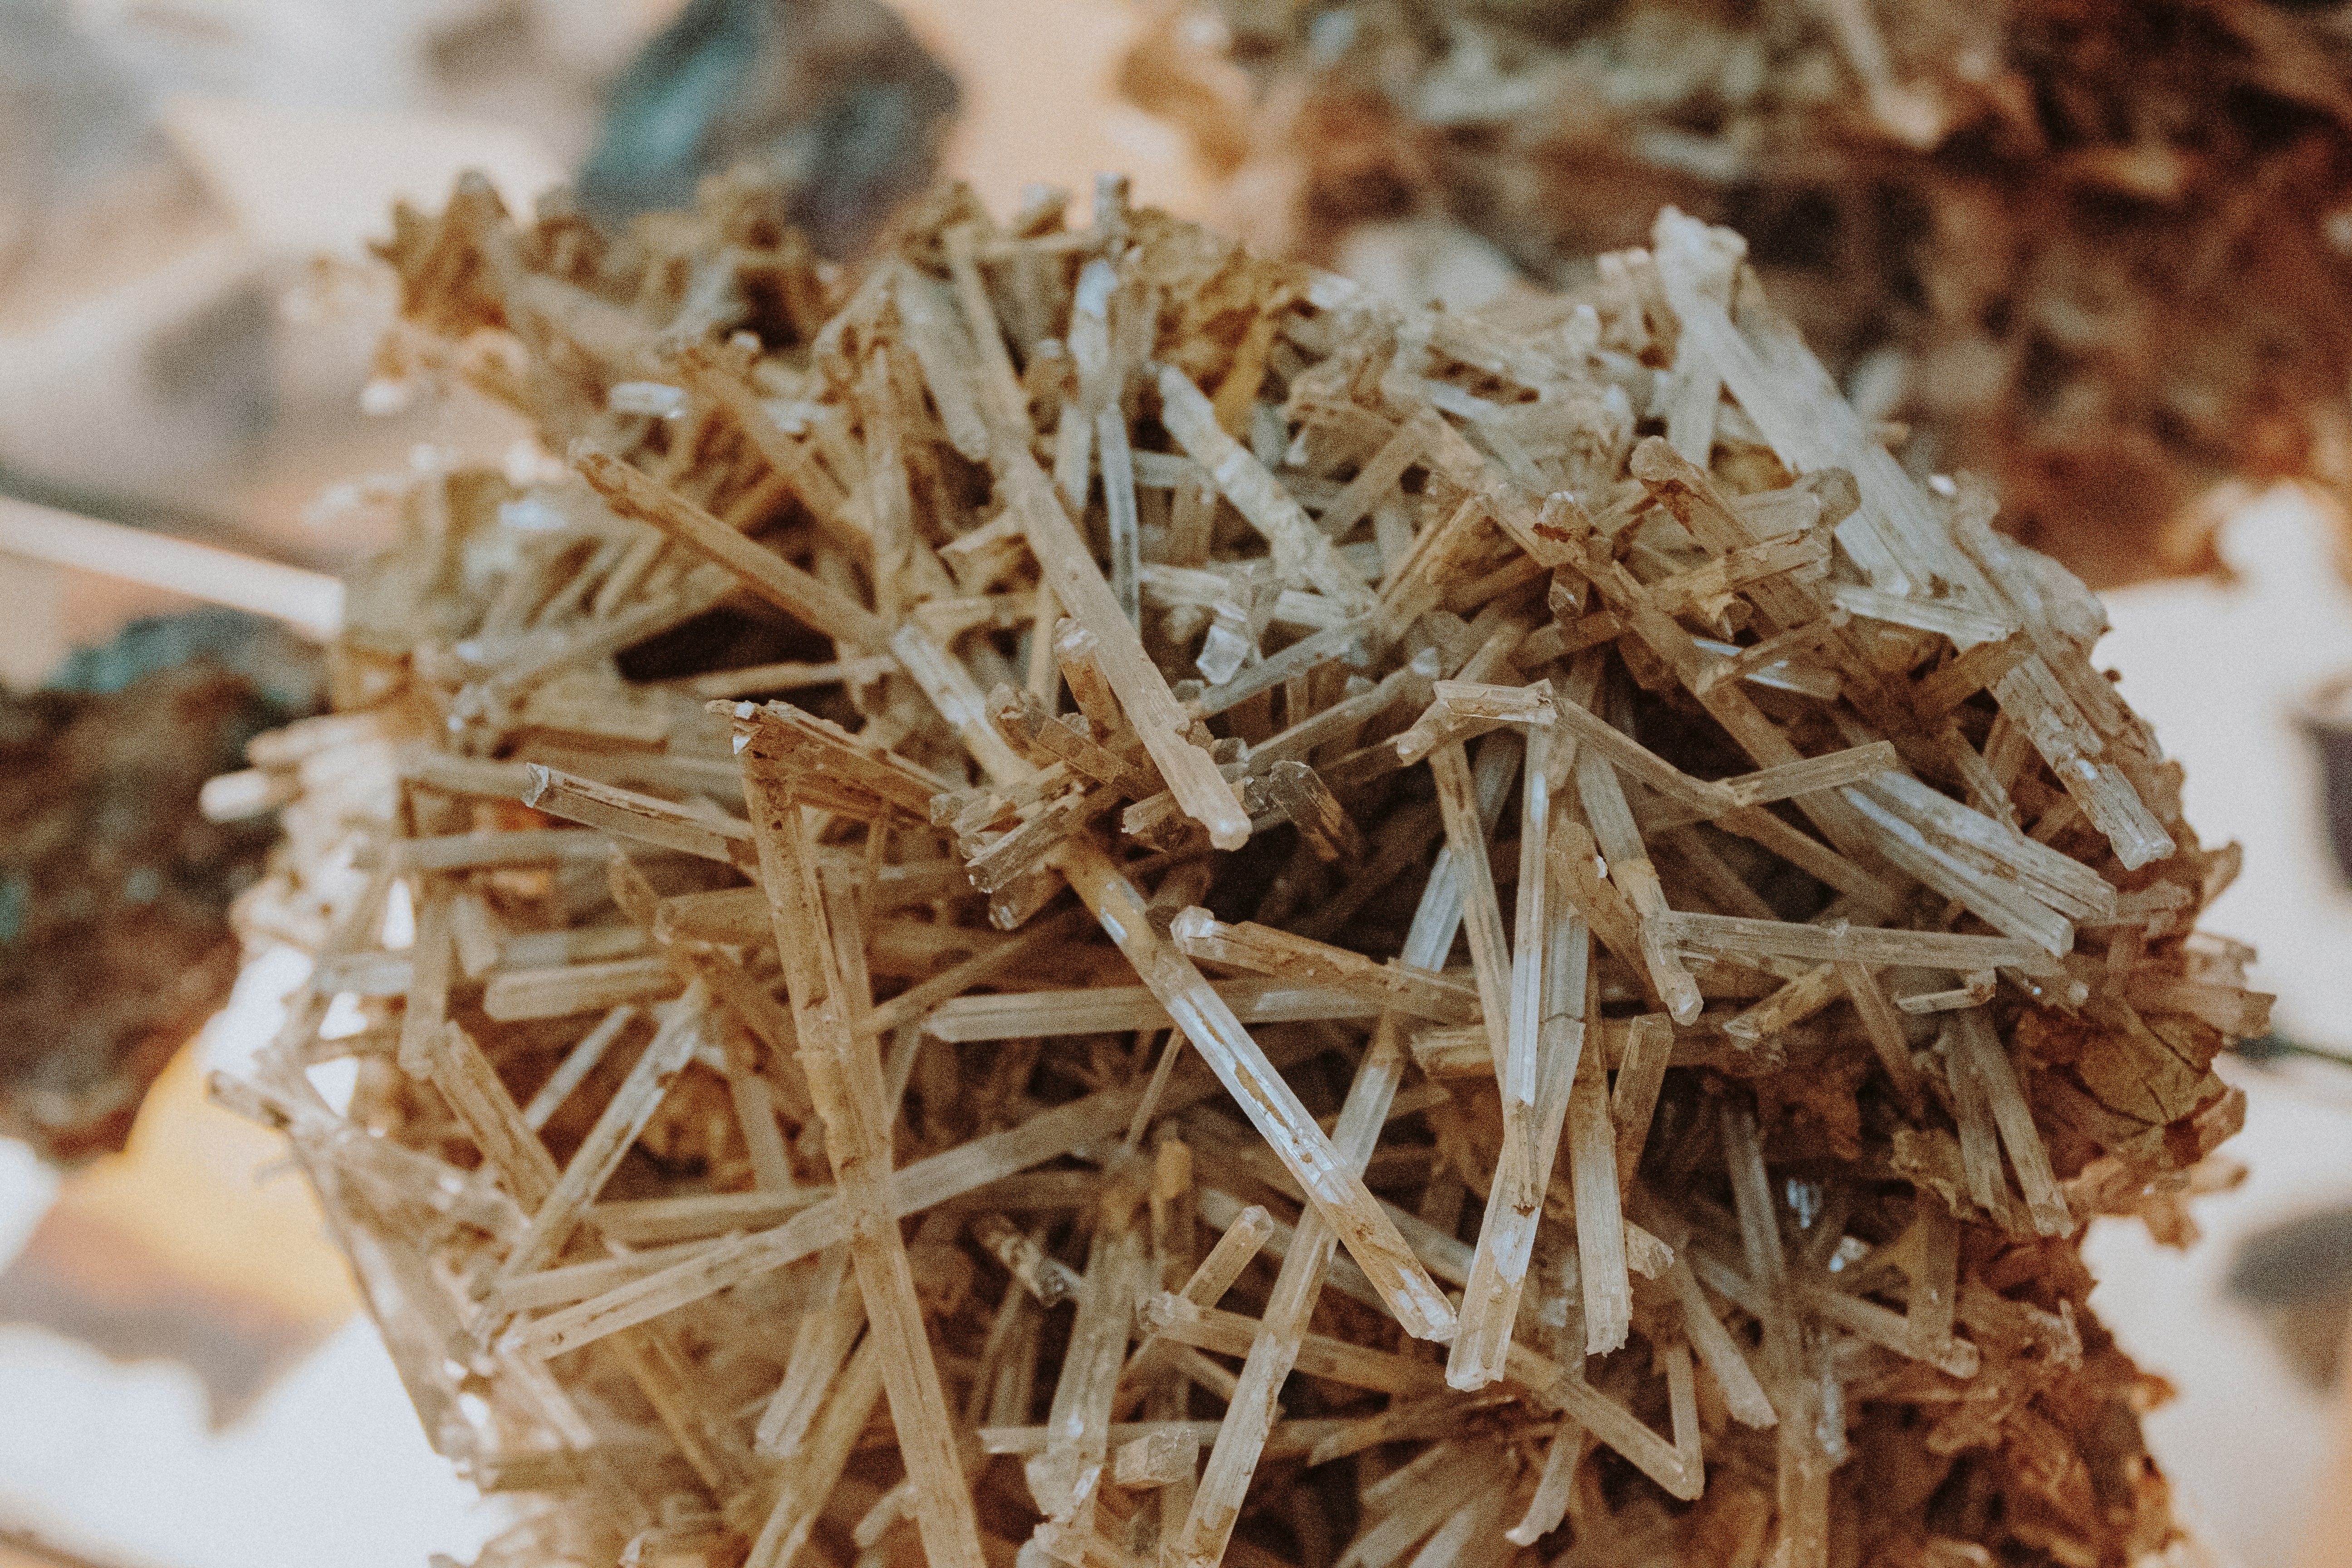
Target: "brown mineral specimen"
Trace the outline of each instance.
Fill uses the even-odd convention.
[[[2142,1563],[2180,1541],[2137,1418],[2161,1394],[2091,1319],[2078,1238],[2095,1214],[2137,1214],[2170,1237],[2243,1104],[2209,1068],[2228,1038],[2266,1027],[2239,947],[2191,927],[2236,866],[2180,821],[2179,772],[2089,659],[2105,618],[2074,576],[1996,533],[1990,488],[1906,475],[1770,304],[1733,235],[1670,209],[1580,289],[1492,317],[1398,307],[1129,202],[1109,178],[1076,229],[1054,191],[1000,223],[955,186],[933,195],[862,277],[816,273],[745,181],[616,239],[557,207],[519,225],[478,184],[395,227],[409,333],[392,363],[472,379],[538,420],[551,459],[533,483],[466,470],[426,476],[401,500],[403,542],[354,583],[332,714],[265,739],[254,760],[288,792],[289,851],[247,915],[308,941],[319,968],[256,1076],[215,1091],[290,1138],[436,1446],[487,1489],[541,1499],[483,1562],[1189,1564],[1599,1563]],[[305,1068],[354,1061],[349,1104],[330,1104]]]

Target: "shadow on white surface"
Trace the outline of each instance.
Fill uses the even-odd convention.
[[[94,1349],[44,1329],[0,1325],[0,1519],[107,1563],[148,1568],[421,1568],[434,1552],[468,1562],[506,1521],[503,1505],[483,1502],[428,1446],[371,1320],[356,1313],[269,1390],[247,1417],[218,1432],[207,1428],[207,1396],[196,1374],[178,1362],[153,1360],[118,1365]],[[280,947],[247,964],[231,998],[191,1046],[203,1068],[240,1070],[280,1024],[287,993],[308,979],[308,959]],[[57,1194],[59,1179],[19,1143],[0,1139],[0,1266],[15,1256]]]
[[[2121,671],[2120,693],[2152,723],[2166,752],[2186,766],[2185,813],[2205,843],[2241,842],[2245,849],[2244,874],[2200,921],[2206,929],[2252,942],[2261,950],[2251,983],[2279,996],[2273,1022],[2288,1037],[2352,1051],[2352,892],[2339,878],[2327,846],[2318,757],[2296,721],[2296,709],[2325,679],[2352,669],[2352,596],[2331,554],[2326,525],[2293,491],[2282,488],[2247,510],[2226,526],[2221,550],[2241,581],[2229,585],[2199,580],[2142,584],[2105,595],[2114,631],[2097,648],[2096,663]]]
[[[2323,521],[2291,491],[2280,490],[2231,521],[2221,543],[2239,583],[2175,582],[2141,584],[2105,596],[2115,631],[2098,648],[2098,663],[2123,671],[2120,690],[2186,769],[2186,815],[2208,845],[2237,839],[2245,849],[2244,873],[2200,924],[2259,947],[2251,984],[2278,994],[2273,1023],[2290,1039],[2352,1050],[2352,900],[2328,850],[2318,760],[2296,721],[2296,708],[2323,679],[2352,668],[2352,593],[2337,572]],[[2316,1066],[2299,1075],[2267,1074],[2225,1058],[2221,1069],[2249,1094],[2246,1130],[2222,1152],[2251,1168],[2239,1190],[2199,1201],[2193,1212],[2206,1237],[2187,1254],[2157,1247],[2135,1221],[2095,1225],[2085,1255],[2101,1283],[2091,1304],[2133,1356],[2176,1384],[2179,1397],[2147,1420],[2149,1443],[2179,1491],[2183,1515],[2215,1546],[2249,1568],[2285,1562],[2312,1504],[2334,1433],[2326,1399],[2297,1381],[2251,1311],[2228,1300],[2223,1289],[2238,1243],[2252,1231],[2352,1194],[2352,1070]]]
[[[2287,1562],[2311,1509],[2335,1439],[2331,1401],[2296,1378],[2252,1311],[2230,1299],[2224,1287],[2239,1240],[2268,1225],[2352,1196],[2352,1071],[2343,1098],[2322,1100],[2263,1073],[2224,1066],[2225,1075],[2249,1093],[2248,1126],[2226,1151],[2249,1164],[2251,1173],[2241,1189],[2199,1200],[2193,1211],[2206,1237],[2187,1253],[2157,1247],[2136,1221],[2100,1221],[2093,1227],[2084,1256],[2099,1283],[2091,1299],[2093,1309],[2136,1359],[2174,1384],[2179,1396],[2145,1421],[2150,1447],[2178,1490],[2182,1516],[2211,1543],[2248,1568]]]
[[[29,1146],[15,1139],[0,1138],[0,1268],[4,1268],[23,1247],[55,1197],[62,1180],[58,1173],[44,1163]]]
[[[248,1419],[217,1436],[205,1432],[204,1394],[193,1373],[172,1363],[112,1366],[96,1352],[46,1331],[0,1328],[0,1511],[68,1542],[163,1568],[421,1568],[433,1552],[469,1561],[504,1521],[426,1447],[371,1321],[356,1316],[268,1395]]]

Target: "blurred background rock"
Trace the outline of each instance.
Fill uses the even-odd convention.
[[[1892,0],[1173,0],[1123,78],[1135,100],[1188,131],[1202,162],[1222,176],[1223,221],[1256,243],[1342,268],[1438,275],[1456,295],[1482,278],[1560,284],[1589,273],[1595,254],[1643,242],[1655,209],[1668,203],[1738,230],[1770,293],[1868,415],[1906,425],[1899,453],[1917,472],[1975,468],[2001,484],[2005,529],[2061,557],[2095,587],[2213,567],[2213,523],[2268,483],[2298,479],[2344,524],[2352,461],[2352,6],[2313,0],[2016,0],[1970,6]]]
[[[122,1149],[147,1086],[228,995],[241,957],[227,921],[233,899],[258,879],[275,832],[268,821],[210,822],[198,808],[205,779],[242,767],[248,739],[317,710],[320,696],[318,652],[263,617],[216,608],[135,621],[104,647],[77,650],[37,692],[0,692],[0,1133],[22,1139],[49,1159],[71,1162]]]

